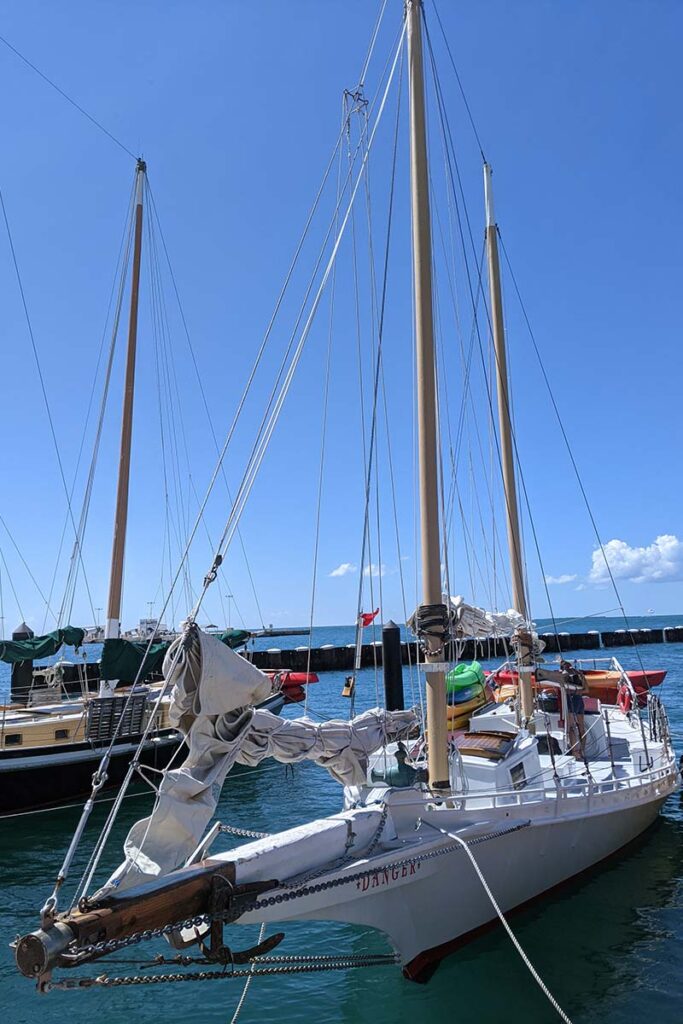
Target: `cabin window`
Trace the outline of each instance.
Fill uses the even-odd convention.
[[[69,730],[64,728],[55,730],[55,740],[64,740],[69,738]]]
[[[21,745],[23,741],[23,734],[17,733],[7,734],[5,737],[5,746],[10,746]]]
[[[513,789],[518,790],[524,788],[527,782],[524,769],[523,761],[512,768],[511,767],[510,773]]]

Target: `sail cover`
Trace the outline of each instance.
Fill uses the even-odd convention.
[[[100,665],[100,674],[102,679],[115,680],[123,684],[131,684],[160,669],[170,646],[170,642],[164,641],[153,642],[150,646],[149,641],[133,641],[123,638],[107,638],[104,642]],[[247,630],[229,629],[214,635],[223,643],[232,648],[244,645],[251,635]]]
[[[0,641],[0,661],[12,664],[24,661],[47,657],[57,653],[63,645],[79,648],[83,643],[85,633],[83,629],[78,627],[67,626],[44,635],[23,640],[9,641]]]
[[[190,751],[183,765],[165,772],[152,814],[133,825],[124,844],[125,859],[98,896],[116,887],[119,892],[169,872],[184,863],[196,849],[214,813],[226,775],[235,763],[254,766],[269,755],[286,764],[309,759],[325,767],[337,781],[348,786],[365,782],[368,756],[387,743],[407,736],[418,722],[413,711],[389,712],[376,708],[348,721],[315,722],[306,718],[287,720],[252,706],[268,696],[271,683],[263,673],[224,645],[193,625],[171,646],[164,664],[164,675],[173,685],[170,718],[185,736]]]

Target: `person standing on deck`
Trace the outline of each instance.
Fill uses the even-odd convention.
[[[560,668],[565,678],[565,686],[567,701],[569,752],[573,752],[574,756],[577,760],[586,760],[585,743],[585,731],[584,704],[582,694],[586,692],[586,683],[584,674],[576,668],[569,662],[562,660],[560,664]]]

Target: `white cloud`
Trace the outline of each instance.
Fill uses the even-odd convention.
[[[363,575],[367,577],[371,576],[375,577],[384,576],[387,571],[386,566],[382,563],[378,565],[371,562],[363,571]]]
[[[637,583],[648,582],[683,581],[683,543],[674,535],[666,535],[657,536],[654,542],[645,547],[632,547],[623,540],[615,539],[609,541],[604,547],[605,556],[615,579],[626,579]],[[592,552],[592,566],[588,578],[593,583],[602,583],[609,580],[609,575],[602,552],[599,548]]]
[[[551,585],[560,585],[569,583],[574,581],[578,578],[576,574],[563,574],[558,576],[546,575],[545,580],[546,584]]]
[[[341,563],[338,567],[332,570],[328,575],[331,577],[341,577],[357,571],[356,565],[349,563]]]

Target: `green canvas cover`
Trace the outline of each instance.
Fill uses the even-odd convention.
[[[131,684],[155,671],[160,671],[166,653],[170,645],[167,641],[154,643],[148,648],[148,643],[144,641],[131,641],[121,638],[111,638],[104,641],[100,665],[100,678],[108,680],[115,680],[125,683]]]
[[[64,644],[77,648],[82,645],[85,634],[83,628],[67,626],[44,635],[24,640],[8,641],[0,641],[0,660],[10,664],[47,657],[56,653]]]
[[[228,646],[233,649],[242,645],[252,636],[248,630],[232,629],[232,628],[216,634],[220,640]]]
[[[170,646],[170,642],[157,642],[152,644],[148,651],[148,641],[132,641],[121,638],[105,640],[100,665],[100,675],[102,679],[113,680],[126,684],[131,684],[137,680],[142,680],[148,675],[156,671],[160,672],[166,652]],[[237,647],[246,642],[251,634],[245,630],[229,629],[217,635],[221,641],[231,648]]]

